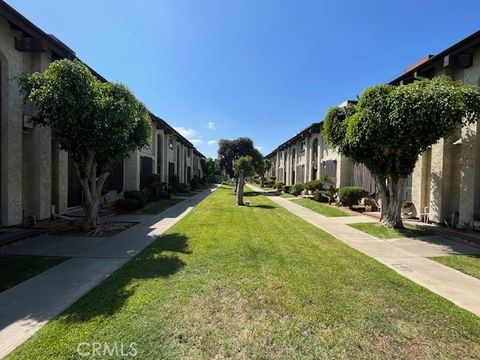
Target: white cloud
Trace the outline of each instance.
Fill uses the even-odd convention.
[[[197,131],[194,130],[194,129],[182,127],[174,127],[174,129],[180,133],[183,136],[188,139],[193,138],[197,135]]]
[[[197,131],[191,128],[179,127],[175,127],[173,128],[177,131],[194,145],[197,146],[202,144],[203,142],[201,136],[199,136]]]
[[[209,123],[208,121],[207,127],[212,130],[215,130],[215,123],[211,121]]]
[[[256,146],[255,148],[260,151],[264,150],[263,149],[263,146]]]
[[[203,142],[203,140],[198,138],[193,138],[195,139],[188,139],[193,145],[197,146],[202,144]]]
[[[213,146],[217,144],[219,142],[216,140],[210,140],[207,142],[208,146]]]

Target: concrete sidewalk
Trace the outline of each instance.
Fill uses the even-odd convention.
[[[154,241],[155,237],[163,233],[180,220],[215,189],[209,189],[189,198],[157,215],[132,214],[110,217],[109,221],[139,222],[138,224],[112,237],[52,236],[40,236],[8,246],[0,251],[1,254],[56,256],[70,257],[70,259],[5,291],[0,294],[0,358],[4,357],[36,332],[48,321],[65,310],[82,296],[112,274],[116,270]]]
[[[475,314],[480,317],[480,280],[429,259],[427,257],[452,254],[480,254],[480,249],[464,244],[460,244],[443,239],[439,237],[409,238],[382,240],[360,231],[348,225],[349,223],[364,222],[375,222],[374,219],[362,215],[343,217],[326,217],[296,203],[277,196],[268,196],[271,200],[296,215],[332,235],[343,242],[394,270],[405,277]],[[255,191],[264,192],[261,188],[248,184]]]

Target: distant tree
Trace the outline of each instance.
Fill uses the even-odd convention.
[[[258,165],[256,171],[257,175],[260,176],[260,183],[261,187],[263,187],[265,179],[265,173],[270,170],[271,166],[272,168],[272,163],[270,159],[263,159]]]
[[[60,60],[52,62],[43,73],[35,73],[21,77],[19,82],[26,99],[35,104],[38,110],[36,120],[50,127],[54,138],[63,150],[67,151],[72,160],[83,190],[85,215],[84,230],[94,232],[101,231],[98,213],[103,185],[115,161],[125,157],[135,150],[146,146],[149,140],[151,123],[147,110],[124,85],[100,82],[81,61]]]
[[[200,160],[201,164],[203,173],[208,182],[211,182],[214,175],[218,173],[218,171],[217,164],[215,160],[211,158],[203,158]]]
[[[248,155],[246,156],[242,156],[237,159],[233,160],[233,167],[235,174],[238,179],[237,193],[236,204],[241,206],[244,205],[243,198],[245,181],[245,177],[251,176],[255,174],[255,169],[253,165],[253,158]]]
[[[382,203],[381,212],[381,220],[387,227],[402,228],[401,205],[406,179],[413,171],[419,155],[440,139],[447,136],[464,123],[475,122],[480,113],[480,92],[478,88],[453,81],[447,77],[437,77],[430,80],[417,81],[413,83],[396,87],[388,85],[380,85],[365,89],[356,106],[336,107],[329,110],[324,121],[324,135],[328,142],[340,152],[350,158],[355,162],[364,164],[372,174],[376,181]]]
[[[242,137],[234,140],[229,140],[223,139],[219,141],[218,160],[220,169],[225,171],[228,176],[236,179],[236,184],[235,191],[237,191],[238,183],[238,179],[233,166],[233,161],[243,156],[250,156],[252,159],[252,165],[256,171],[262,163],[263,157],[261,153],[255,148],[252,140],[246,137]]]

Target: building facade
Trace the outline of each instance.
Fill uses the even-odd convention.
[[[453,225],[460,227],[473,225],[474,220],[480,221],[480,158],[479,121],[471,125],[460,127],[449,137],[440,140],[420,156],[413,172],[407,181],[404,199],[413,202],[413,214],[428,213],[428,217],[431,222]],[[268,175],[289,185],[299,182],[305,182],[326,175],[339,187],[349,185],[362,186],[371,194],[376,193],[375,182],[367,169],[362,164],[356,164],[328,147],[321,134],[322,123],[315,123],[290,139],[283,143],[267,156],[274,164]],[[404,73],[389,83],[396,86],[441,75],[445,75],[469,85],[480,86],[480,30],[435,56],[430,55],[406,69]]]
[[[82,195],[80,186],[67,152],[61,150],[53,139],[49,128],[32,122],[33,109],[24,103],[17,80],[21,74],[44,71],[52,61],[60,59],[76,59],[75,53],[55,37],[44,32],[3,1],[0,4],[0,90],[1,94],[0,113],[0,226],[9,226],[22,224],[27,217],[34,217],[38,220],[50,218],[53,205],[56,212],[64,213],[69,208],[81,205]],[[147,175],[158,172],[167,183],[173,176],[177,176],[179,182],[188,183],[194,175],[201,177],[200,157],[203,157],[188,140],[182,136],[163,120],[152,114],[152,140],[149,147],[135,152],[126,159],[118,161],[107,182],[105,201],[111,201],[121,196],[123,190],[139,190]],[[105,81],[99,74],[91,70],[100,80]]]
[[[412,176],[412,200],[417,212],[428,212],[430,221],[462,227],[473,224],[473,219],[480,220],[480,157],[479,122],[466,126],[460,127],[448,138],[441,139],[423,154],[419,158]],[[407,70],[403,74],[392,81],[392,85],[406,84],[414,81],[441,75],[445,75],[469,85],[480,86],[480,30],[436,55],[427,57]]]

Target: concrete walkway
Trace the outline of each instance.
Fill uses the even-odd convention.
[[[48,321],[65,310],[82,296],[101,282],[149,245],[159,235],[163,233],[180,220],[196,205],[211,193],[215,189],[209,189],[189,198],[157,215],[134,214],[110,217],[109,221],[139,222],[138,224],[109,238],[103,237],[61,236],[54,235],[40,236],[13,244],[0,250],[1,254],[56,256],[70,257],[70,259],[5,291],[0,294],[0,358],[4,357],[36,332]]]
[[[376,220],[362,215],[341,217],[326,217],[293,202],[277,196],[268,196],[271,200],[296,215],[332,235],[343,242],[394,270],[405,277],[475,314],[480,317],[480,280],[429,259],[427,257],[455,254],[480,254],[480,249],[468,245],[446,240],[438,236],[432,236],[419,238],[397,239],[382,240],[360,231],[348,225],[349,223],[368,222],[375,222]],[[255,191],[264,192],[261,188],[251,185],[247,185]]]

